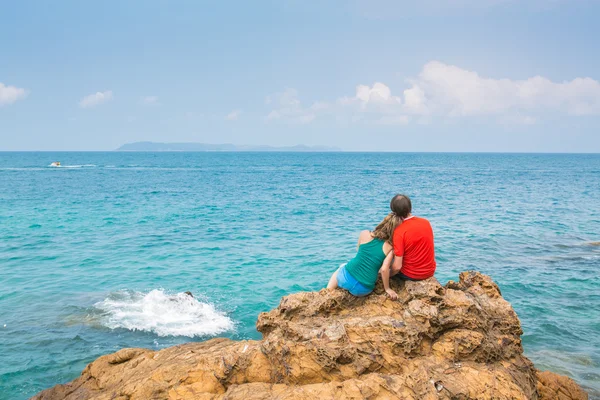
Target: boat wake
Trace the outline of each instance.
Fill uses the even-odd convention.
[[[125,290],[112,293],[103,301],[93,305],[100,313],[99,320],[100,324],[111,329],[121,328],[136,331],[152,332],[160,336],[186,336],[190,337],[216,335],[234,328],[234,322],[222,312],[218,311],[212,304],[203,302],[185,293],[168,294],[161,290],[153,290],[147,293]]]
[[[73,165],[63,165],[57,162],[54,162],[50,164],[49,163],[48,167],[59,168],[90,168],[95,167],[97,166],[93,164]]]

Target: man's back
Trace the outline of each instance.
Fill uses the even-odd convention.
[[[434,240],[433,231],[431,225],[427,219],[411,216],[403,221],[396,229],[394,233],[393,240],[394,252],[396,256],[403,257],[401,272],[408,277],[419,280],[428,278],[433,276],[436,267],[434,247]]]

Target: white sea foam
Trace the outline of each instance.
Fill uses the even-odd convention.
[[[184,293],[168,294],[161,290],[153,290],[147,293],[132,291],[120,291],[112,294],[103,301],[95,304],[96,308],[102,312],[100,320],[101,324],[112,329],[122,328],[132,330],[152,332],[160,336],[186,336],[191,337],[198,336],[215,335],[233,329],[234,325],[233,321],[211,304],[203,302]]]

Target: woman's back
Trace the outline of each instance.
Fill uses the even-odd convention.
[[[386,256],[384,249],[385,241],[373,237],[373,239],[359,245],[357,253],[353,259],[349,261],[345,267],[348,273],[364,286],[372,289],[375,285],[379,271]]]

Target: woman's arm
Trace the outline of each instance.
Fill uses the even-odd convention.
[[[390,288],[389,284],[390,272],[390,267],[395,254],[391,250],[386,257],[380,270],[385,291],[389,295],[392,300],[397,300],[398,296],[396,292]]]

